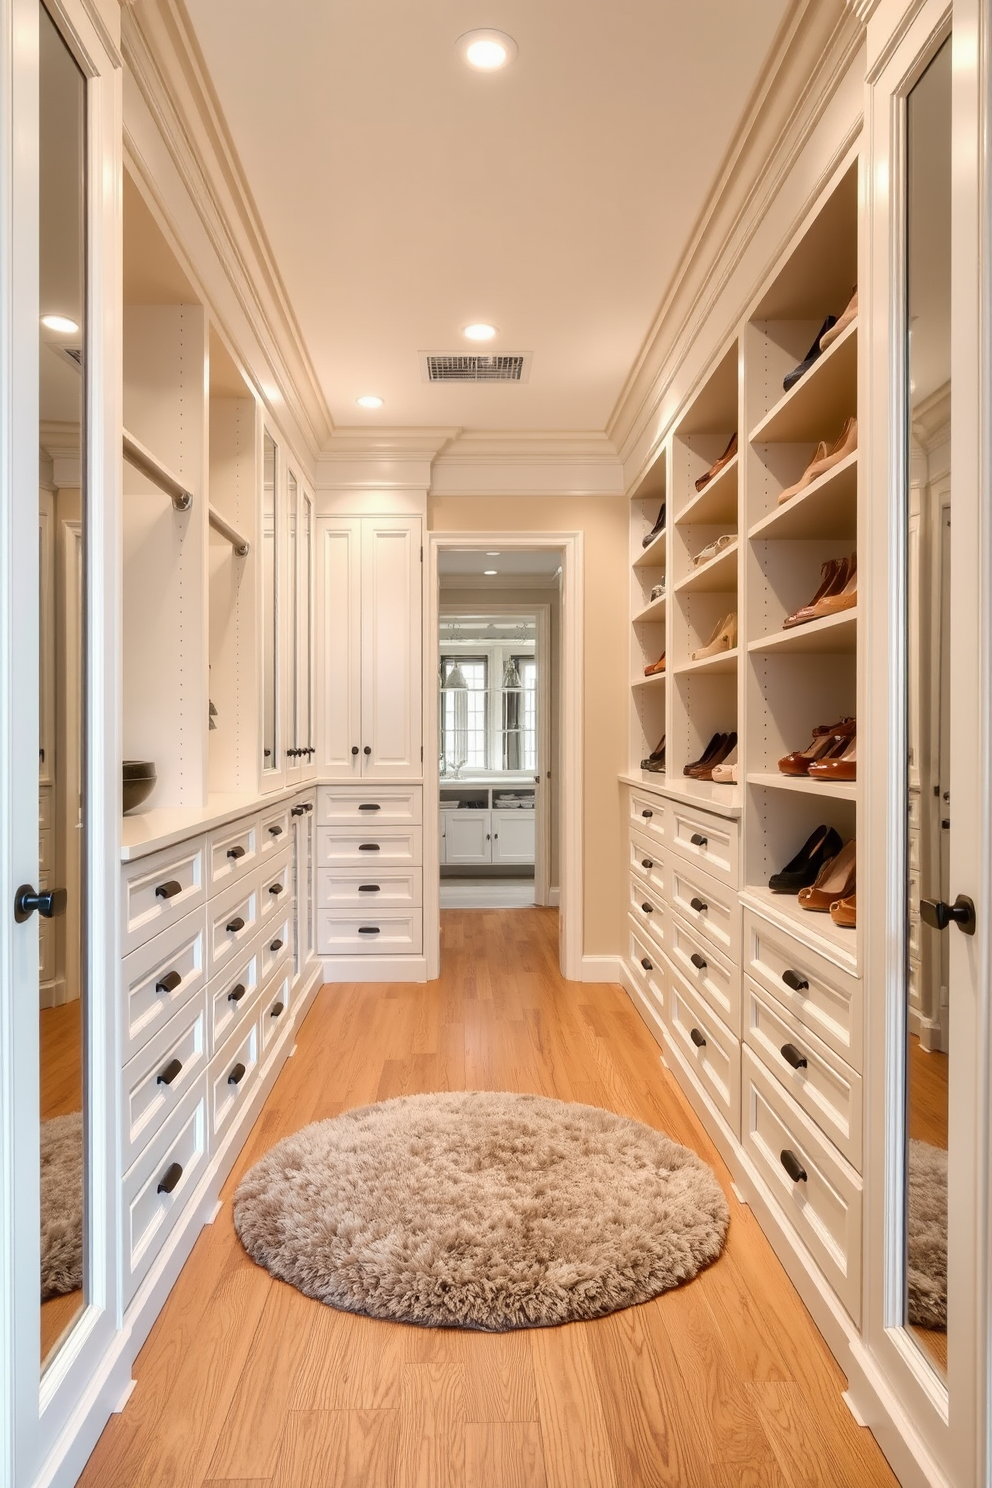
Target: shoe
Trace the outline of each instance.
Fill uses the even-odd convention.
[[[666,736],[663,734],[658,744],[648,757],[648,759],[654,761],[664,756],[665,752]]]
[[[656,662],[644,667],[644,675],[648,677],[660,674],[664,672],[666,668],[666,653],[663,652]]]
[[[726,741],[728,735],[718,732],[713,735],[699,759],[684,766],[683,772],[685,776],[690,776],[698,769],[706,766],[713,762]]]
[[[783,389],[787,392],[809,371],[822,354],[821,338],[832,329],[836,322],[836,317],[828,314],[805,358],[783,379]]]
[[[813,457],[799,481],[782,492],[778,498],[778,504],[783,504],[794,497],[857,449],[857,420],[853,417],[848,419],[837,441],[829,447],[826,442],[819,442]]]
[[[732,460],[738,452],[738,434],[734,433],[725,451],[713,465],[700,477],[694,481],[696,491],[701,492]]]
[[[856,894],[852,894],[844,898],[836,900],[830,905],[829,914],[835,924],[844,928],[856,928]]]
[[[800,906],[805,910],[828,913],[832,904],[855,893],[856,841],[852,838],[833,859],[825,864],[813,885],[802,889],[798,896]]]
[[[856,285],[847,306],[841,316],[829,330],[821,337],[820,346],[821,353],[826,351],[858,316],[858,291]]]
[[[647,772],[665,774],[666,772],[664,753],[658,761],[650,758],[641,761],[641,769]]]
[[[714,766],[711,773],[711,778],[714,783],[725,784],[738,784],[739,772],[739,765],[736,748],[723,762]]]
[[[808,772],[810,778],[819,780],[848,781],[856,781],[856,736],[852,735],[849,740],[838,740],[838,747],[811,765]]]
[[[723,764],[737,748],[738,738],[736,731],[722,737],[724,741],[715,752],[706,760],[690,767],[687,773],[693,778],[701,780],[712,780],[712,771],[714,767]]]
[[[842,591],[846,586],[850,573],[850,559],[832,559],[821,566],[821,584],[810,600],[784,619],[783,624],[784,628],[791,628],[816,617],[810,613],[826,596]]]
[[[663,502],[659,511],[658,516],[652,529],[642,540],[642,548],[647,548],[652,543],[662,530],[665,524],[666,510],[666,503]]]
[[[824,865],[832,861],[842,849],[842,840],[835,829],[821,825],[816,828],[796,855],[784,868],[771,876],[769,886],[772,892],[795,894],[815,882]]]
[[[781,773],[792,776],[802,776],[807,774],[812,764],[830,752],[838,738],[849,739],[853,734],[855,726],[855,719],[848,718],[830,726],[819,726],[815,728],[810,746],[806,750],[792,752],[778,761],[778,768]]]
[[[787,617],[784,623],[787,628],[807,623],[814,620],[841,613],[857,605],[857,565],[856,554],[852,554],[849,560],[845,560],[845,582],[841,585],[839,581],[831,588],[822,593],[807,605],[802,607],[791,616]]]
[[[736,540],[736,533],[728,533],[722,535],[707,545],[697,554],[691,560],[693,568],[700,567],[709,562]]]
[[[736,612],[732,612],[718,623],[709,642],[703,647],[691,652],[690,657],[691,661],[698,661],[734,649],[737,644],[737,631],[738,621]]]
[[[654,585],[651,590],[649,602],[652,602],[664,595],[666,586],[664,578],[660,583]]]

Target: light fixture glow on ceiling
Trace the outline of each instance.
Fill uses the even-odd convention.
[[[496,30],[482,29],[468,32],[459,38],[456,47],[465,64],[477,71],[492,72],[501,69],[513,61],[517,53],[517,45],[510,35]]]
[[[492,557],[496,557],[500,556],[499,551],[487,551],[486,556]]]
[[[79,328],[77,322],[66,316],[58,314],[48,314],[41,317],[41,324],[49,330],[61,333],[70,334],[78,332]]]
[[[465,327],[463,333],[466,338],[475,341],[487,341],[493,339],[497,333],[497,327],[486,323],[475,323]]]
[[[383,399],[376,395],[367,394],[360,396],[355,400],[358,406],[368,409],[377,409],[383,406]]]
[[[494,570],[486,570],[482,572],[484,572],[484,576],[496,576],[498,571]]]

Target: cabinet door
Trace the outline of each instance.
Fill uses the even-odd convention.
[[[535,861],[535,837],[536,816],[534,810],[510,810],[492,812],[492,859],[493,863],[533,865]]]
[[[361,774],[362,611],[361,596],[362,560],[361,556],[362,520],[357,518],[319,518],[317,525],[317,562],[319,578],[318,665],[319,771],[324,778],[359,778]]]
[[[361,757],[363,775],[374,778],[420,778],[422,774],[422,594],[421,523],[420,518],[370,518],[362,520],[362,603],[361,607],[362,671]]]
[[[491,815],[489,811],[464,810],[448,812],[445,827],[445,864],[471,865],[492,862],[491,845]]]

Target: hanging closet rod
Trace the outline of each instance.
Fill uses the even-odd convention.
[[[250,550],[249,541],[245,538],[220,515],[213,507],[209,507],[208,512],[210,526],[230,542],[236,555],[240,557],[246,557]]]
[[[178,511],[187,511],[192,507],[193,497],[180,480],[142,444],[124,429],[123,434],[123,454],[126,461],[146,476],[164,492],[170,496],[174,507]]]

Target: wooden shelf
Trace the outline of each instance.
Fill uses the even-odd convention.
[[[632,622],[634,624],[663,621],[665,613],[667,598],[667,593],[664,593],[655,600],[650,603],[640,612],[633,617]]]
[[[857,973],[857,930],[835,925],[828,913],[805,911],[799,904],[797,896],[789,894],[775,894],[765,885],[748,885],[742,891],[742,897],[760,911],[816,950],[820,950],[846,970]]]
[[[675,518],[676,525],[688,525],[693,523],[708,524],[726,522],[736,526],[737,514],[739,456],[735,455],[725,468],[700,492],[695,494]]]
[[[689,661],[674,669],[675,674],[680,676],[707,673],[712,675],[727,674],[735,672],[737,667],[738,647],[731,650],[725,651],[713,656],[696,661]]]
[[[857,411],[857,337],[858,321],[854,321],[809,370],[779,401],[752,431],[750,439],[751,444],[772,443],[793,443],[836,438],[846,418]]]
[[[687,593],[736,592],[737,586],[737,556],[739,544],[736,537],[733,542],[706,563],[694,569],[674,587],[677,594]]]
[[[815,777],[801,776],[788,776],[778,772],[770,773],[755,773],[749,772],[747,776],[748,784],[768,788],[794,792],[813,797],[820,796],[825,798],[857,801],[857,782],[819,780]]]
[[[858,454],[856,450],[797,495],[752,526],[748,536],[753,540],[778,539],[857,539],[857,495]]]
[[[642,688],[655,687],[664,683],[667,677],[667,672],[661,672],[648,677],[635,678],[631,683],[631,688]]]
[[[657,567],[665,567],[666,534],[664,529],[648,547],[644,549],[634,560],[632,564],[632,568]]]
[[[748,653],[805,654],[854,654],[857,644],[857,607],[841,612],[841,613],[768,635],[749,643]]]

